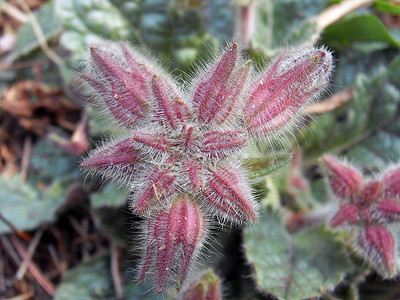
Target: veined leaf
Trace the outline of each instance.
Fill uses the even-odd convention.
[[[75,267],[64,274],[63,279],[59,286],[58,285],[54,299],[57,300],[79,300],[83,299],[90,300],[108,300],[115,299],[115,293],[111,274],[110,257],[107,255],[97,257],[93,258]],[[149,292],[149,287],[145,285],[141,285],[130,283],[125,286],[124,293],[124,299],[153,300],[162,299],[162,297]]]
[[[344,273],[350,269],[351,265],[343,250],[342,245],[336,241],[333,233],[326,231],[322,228],[313,228],[293,234],[287,232],[276,215],[266,212],[260,222],[253,227],[246,230],[245,236],[246,256],[254,268],[256,282],[259,288],[283,300],[297,300],[313,297],[318,297],[322,292],[333,288],[343,277]]]
[[[379,166],[379,160],[371,161],[370,159],[375,156],[365,151],[365,145],[373,141],[368,138],[375,136],[375,143],[371,148],[375,154],[380,153],[380,157],[387,155],[384,150],[395,149],[388,143],[395,143],[397,133],[391,133],[389,127],[396,123],[398,119],[396,112],[398,108],[400,100],[400,86],[397,75],[400,69],[400,59],[396,58],[388,68],[381,67],[375,71],[375,75],[367,76],[363,74],[359,73],[356,78],[356,88],[352,99],[346,106],[325,114],[309,124],[309,128],[312,133],[312,139],[306,131],[304,131],[305,138],[299,137],[300,143],[304,144],[306,165],[313,162],[326,152],[332,152],[336,153],[348,151],[360,143],[364,144],[364,150],[360,148],[350,155],[354,160],[356,151],[360,155],[368,155],[364,157],[359,157],[359,161],[369,161],[369,164],[376,162]],[[390,154],[394,160],[399,154]],[[376,144],[379,139],[380,143]]]
[[[68,193],[70,185],[79,178],[79,169],[75,165],[75,158],[71,155],[64,152],[59,148],[51,144],[46,140],[42,140],[35,145],[32,155],[31,164],[31,169],[28,175],[27,182],[21,183],[21,179],[19,175],[9,178],[0,178],[0,210],[3,216],[15,226],[18,230],[26,230],[33,229],[43,223],[53,221],[58,208],[63,204]],[[2,222],[0,222],[0,232],[8,232],[11,230]]]

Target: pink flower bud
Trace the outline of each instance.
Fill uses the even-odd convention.
[[[149,90],[147,87],[147,82],[150,77],[150,73],[144,68],[137,68],[130,70],[126,68],[118,62],[108,53],[96,47],[91,47],[90,51],[93,67],[100,71],[95,74],[95,78],[87,75],[80,75],[97,93],[101,95],[109,110],[120,123],[127,127],[135,127],[141,124],[146,118],[149,111]],[[134,61],[134,57],[128,57],[130,61]]]
[[[172,146],[171,142],[166,134],[160,133],[153,134],[140,132],[136,132],[134,133],[133,134],[133,140],[135,147],[139,148],[142,147],[142,150],[151,152],[156,151],[165,152],[169,152]]]
[[[146,248],[144,252],[142,265],[139,271],[139,280],[141,280],[150,273],[154,273],[156,291],[160,293],[172,279],[176,281],[179,287],[184,282],[203,244],[206,235],[207,225],[207,219],[196,204],[192,200],[185,198],[175,200],[170,209],[162,211],[148,218],[147,227]]]
[[[246,145],[247,141],[246,136],[244,131],[227,131],[219,132],[215,131],[211,131],[204,134],[204,140],[202,144],[202,152],[211,156],[214,157],[225,155],[225,156],[231,154],[233,151],[241,149]]]
[[[209,203],[212,204],[212,209],[216,209],[222,216],[231,219],[234,221],[239,223],[244,222],[251,222],[257,220],[257,206],[252,197],[251,193],[247,187],[247,183],[241,173],[235,168],[220,168],[216,170],[212,170],[203,190],[203,193]]]
[[[153,207],[162,208],[169,205],[168,199],[177,192],[176,186],[174,184],[176,176],[168,170],[159,168],[156,168],[148,170],[147,171],[142,180],[143,182],[134,195],[133,207],[138,213],[144,214],[150,211],[151,214]]]
[[[235,43],[227,49],[222,56],[209,71],[204,74],[195,85],[193,99],[193,103],[197,113],[200,124],[208,124],[213,121],[214,117],[218,113],[223,116],[228,111],[230,106],[234,106],[235,99],[230,99],[237,95],[243,85],[249,71],[242,71],[243,75],[239,82],[232,82],[231,75],[236,66],[238,54],[238,45]],[[232,88],[237,89],[239,85],[240,87],[238,92],[232,92]],[[226,118],[222,117],[223,121]]]
[[[173,129],[177,129],[179,124],[182,124],[189,119],[189,111],[178,92],[176,88],[172,88],[174,87],[159,76],[153,75],[151,81],[151,86],[154,100],[157,104],[157,111],[156,118],[160,120],[162,125],[169,126]]]
[[[357,220],[358,220],[359,214],[358,209],[353,205],[348,203],[340,206],[339,210],[336,214],[332,219],[330,223],[333,228],[334,228],[343,224],[356,224]]]
[[[384,180],[383,178],[385,188],[385,192],[390,196],[395,197],[400,197],[400,168],[396,168],[396,169],[391,170],[386,174],[384,176]]]
[[[383,195],[384,190],[384,186],[383,182],[379,180],[374,180],[376,181],[369,181],[364,184],[363,185],[361,189],[361,197],[363,202],[370,204],[378,202],[382,197]]]
[[[296,53],[285,53],[261,76],[252,84],[249,90],[250,94],[250,98],[245,105],[244,110],[245,122],[250,132],[256,136],[274,137],[283,133],[287,126],[294,122],[298,113],[308,102],[317,97],[323,87],[327,85],[332,68],[332,57],[330,53],[324,49],[316,49],[312,48]]]
[[[374,216],[376,219],[384,221],[385,223],[389,223],[400,222],[400,203],[399,199],[394,200],[390,199],[384,199],[378,203],[375,207],[375,212]]]
[[[95,92],[93,99],[98,99],[126,131],[124,140],[109,143],[90,153],[81,166],[128,185],[132,209],[147,219],[146,245],[138,278],[142,279],[149,273],[154,273],[156,290],[161,293],[169,282],[175,281],[182,285],[203,243],[206,233],[206,219],[203,211],[240,224],[257,220],[257,206],[240,153],[246,148],[251,138],[280,135],[290,124],[294,126],[303,107],[320,93],[321,88],[327,84],[332,67],[332,59],[330,53],[323,49],[308,49],[300,52],[284,54],[273,66],[256,77],[251,62],[246,62],[240,55],[237,44],[230,45],[216,61],[197,74],[191,83],[183,86],[176,82],[153,61],[141,55],[138,51],[124,43],[117,44],[110,43],[90,48],[89,61],[85,74],[81,76]],[[213,285],[201,292],[208,299],[217,299],[218,291]]]
[[[358,233],[355,242],[355,247],[365,259],[369,261],[376,271],[385,278],[391,278],[397,275],[396,248],[396,241],[392,226],[387,226],[400,222],[400,200],[396,193],[397,186],[396,185],[396,170],[393,170],[383,175],[378,176],[384,180],[376,180],[376,176],[362,178],[360,173],[350,166],[346,166],[338,160],[328,156],[324,156],[322,160],[325,164],[330,185],[333,192],[339,197],[342,204],[339,210],[331,221],[331,226],[335,227],[346,223],[352,230],[349,232],[354,233],[354,228]]]
[[[140,162],[139,151],[134,147],[134,143],[133,139],[126,139],[122,141],[115,144],[109,145],[105,147],[101,147],[90,154],[88,158],[84,160],[81,164],[81,166],[90,170],[97,171],[113,171],[120,168],[122,166],[132,166],[139,162]]]
[[[395,253],[395,241],[391,232],[383,227],[377,225],[372,226],[368,226],[360,232],[358,239],[358,244],[360,248],[360,252],[365,256],[374,268],[385,278],[391,278],[397,274],[396,258]]]
[[[329,183],[333,193],[338,196],[344,198],[348,198],[354,193],[358,192],[361,180],[361,176],[358,171],[350,167],[344,165],[344,164],[330,156],[325,155],[321,158],[325,166],[328,177]]]
[[[183,163],[184,168],[183,169],[185,173],[186,173],[193,188],[202,187],[203,187],[204,183],[203,176],[203,170],[202,165],[198,162],[194,160],[189,160]]]

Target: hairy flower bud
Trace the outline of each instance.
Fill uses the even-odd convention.
[[[249,90],[250,96],[244,108],[244,115],[246,126],[252,135],[264,137],[272,137],[281,135],[288,125],[296,121],[298,113],[310,100],[316,98],[324,86],[328,84],[330,74],[332,70],[332,57],[330,53],[324,49],[305,49],[307,50],[291,53],[283,53],[270,68],[252,84]]]
[[[400,168],[395,168],[386,173],[383,179],[383,180],[385,187],[385,191],[389,196],[396,197],[400,197]]]
[[[118,121],[128,127],[135,127],[143,122],[148,115],[150,103],[148,102],[149,94],[149,90],[146,83],[150,75],[149,71],[145,68],[134,68],[135,65],[140,65],[126,50],[124,53],[131,66],[133,65],[132,69],[127,69],[112,57],[112,54],[96,47],[90,47],[90,54],[94,69],[99,71],[95,72],[95,79],[83,73],[81,77],[103,98],[105,103],[110,111]],[[124,44],[122,49],[127,50],[127,48]]]
[[[193,260],[197,257],[205,239],[207,226],[207,219],[196,204],[191,199],[183,198],[175,201],[169,210],[162,211],[148,219],[147,224],[146,248],[143,258],[142,266],[139,272],[139,280],[141,280],[146,276],[148,272],[154,273],[155,277],[155,286],[157,292],[162,292],[172,278],[178,282],[178,286],[182,285],[192,267]]]
[[[321,158],[325,166],[329,182],[331,188],[333,193],[338,196],[344,198],[349,197],[358,190],[361,180],[361,176],[357,170],[351,168],[329,156],[325,155]]]
[[[222,211],[224,213],[222,216],[226,215],[243,222],[253,221],[257,221],[257,214],[256,212],[257,206],[253,199],[250,191],[246,188],[247,184],[243,176],[237,169],[233,168],[225,169],[224,167],[216,170],[212,170],[208,180],[205,185],[203,193],[206,198],[218,211]]]
[[[334,228],[340,225],[345,224],[354,224],[358,221],[359,213],[358,208],[351,204],[347,203],[340,206],[339,210],[336,214],[332,219],[330,225]]]
[[[396,263],[396,245],[395,241],[391,232],[383,227],[375,225],[376,226],[368,226],[359,234],[357,242],[360,248],[359,251],[369,258],[369,260],[380,274],[387,278],[391,278],[396,275],[398,271]]]

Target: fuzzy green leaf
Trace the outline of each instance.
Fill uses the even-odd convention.
[[[280,299],[302,299],[320,295],[323,290],[332,289],[343,277],[344,273],[350,269],[351,265],[348,259],[343,253],[342,245],[335,240],[335,235],[321,228],[313,228],[294,234],[288,233],[277,216],[271,213],[266,213],[257,225],[246,230],[245,236],[246,256],[254,268],[256,282],[259,288],[266,292],[274,295]]]
[[[55,213],[58,207],[63,203],[65,194],[65,188],[58,180],[43,189],[40,189],[36,186],[27,183],[21,184],[20,180],[21,180],[20,176],[15,176],[11,178],[0,178],[0,209],[3,216],[15,226],[19,230],[26,230],[33,229],[43,223],[53,221]],[[10,228],[7,225],[0,221],[0,233],[11,232]]]
[[[400,119],[397,119],[394,123],[363,141],[358,145],[347,152],[346,156],[352,160],[360,162],[370,169],[384,169],[389,162],[398,161],[400,160]]]
[[[195,59],[208,57],[211,47],[217,46],[217,40],[207,32],[207,26],[213,26],[204,20],[202,7],[185,9],[180,10],[172,1],[149,0],[145,1],[109,0],[104,1],[88,0],[80,1],[76,0],[68,1],[56,0],[56,13],[66,30],[61,37],[61,44],[73,53],[73,64],[77,64],[79,60],[83,59],[86,48],[96,42],[107,40],[125,40],[137,43],[144,48],[145,52],[149,52],[148,49],[155,51],[158,56],[168,62],[171,70],[177,68],[187,71]],[[214,4],[209,7],[211,13],[216,13],[220,10]]]

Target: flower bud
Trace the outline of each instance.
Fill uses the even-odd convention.
[[[211,172],[203,190],[203,193],[207,200],[212,205],[211,209],[215,209],[223,218],[227,218],[239,223],[246,222],[252,222],[257,220],[257,205],[253,199],[250,191],[246,188],[247,184],[242,174],[235,168],[219,168],[218,170],[209,170]]]
[[[256,136],[272,137],[281,135],[286,129],[286,127],[296,121],[299,111],[311,100],[317,97],[323,87],[327,85],[333,64],[331,55],[327,50],[311,48],[299,52],[282,54],[270,68],[252,84],[249,90],[250,97],[244,108],[244,119],[250,133]]]
[[[354,224],[357,222],[359,215],[358,209],[354,205],[347,203],[340,206],[339,210],[336,214],[332,219],[330,223],[333,228],[334,228],[343,224]]]
[[[379,274],[385,278],[391,278],[397,274],[396,258],[395,251],[395,241],[391,232],[383,227],[377,225],[372,226],[368,226],[360,232],[358,239],[358,244],[361,249],[359,249],[367,258],[372,265],[379,273]]]
[[[396,169],[391,170],[386,174],[385,175],[383,180],[384,182],[385,187],[385,191],[389,196],[396,197],[400,197],[400,168],[396,168]]]
[[[139,271],[139,280],[141,280],[149,273],[153,273],[155,277],[155,287],[157,292],[162,292],[168,283],[172,280],[177,281],[178,288],[182,285],[191,269],[196,258],[204,242],[207,228],[207,220],[205,216],[196,204],[191,199],[185,198],[175,200],[170,209],[162,211],[150,217],[147,222],[147,227],[146,248],[144,253],[142,265]]]
[[[334,158],[326,155],[325,154],[322,158],[328,177],[329,183],[333,193],[338,196],[343,198],[347,198],[358,191],[360,184],[361,180],[361,176],[359,172],[352,168],[346,166],[342,163]]]
[[[112,57],[118,54],[119,49],[114,53],[107,52],[100,48],[94,47],[90,47],[92,75],[81,74],[81,78],[85,80],[101,97],[107,106],[109,110],[120,123],[126,127],[133,128],[143,123],[147,117],[150,108],[149,97],[150,94],[147,85],[150,75],[149,71],[144,67],[131,56],[124,44],[124,52],[131,68],[130,70],[123,64]],[[138,68],[134,66],[135,64],[143,67]]]

